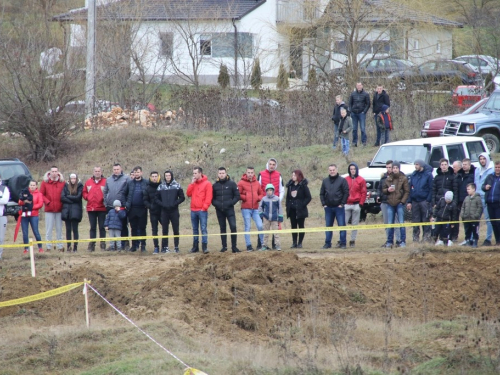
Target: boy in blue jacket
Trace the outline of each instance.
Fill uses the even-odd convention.
[[[279,223],[283,222],[283,211],[281,201],[274,193],[274,185],[270,183],[266,185],[266,194],[259,204],[259,214],[263,222],[263,227],[264,231],[275,230],[279,230]],[[261,251],[265,251],[269,249],[268,244],[269,232],[264,235]],[[276,250],[281,250],[279,234],[274,234]]]
[[[121,208],[121,203],[118,199],[113,202],[114,209],[110,210],[107,215],[105,219],[104,226],[107,231],[109,231],[108,237],[112,238],[116,238],[121,237],[122,226],[122,222],[126,217],[126,213],[125,208]],[[107,250],[110,251],[114,251],[116,250],[121,251],[121,241],[110,241],[110,245]]]

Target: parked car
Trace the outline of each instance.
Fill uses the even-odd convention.
[[[27,166],[23,162],[16,158],[11,159],[0,159],[0,174],[2,178],[2,183],[9,188],[10,195],[10,199],[5,208],[4,215],[14,216],[17,220],[18,213],[21,207],[18,205],[19,195],[21,191],[29,186],[29,183],[32,178],[31,174]]]
[[[491,72],[494,76],[500,73],[499,64],[499,60],[487,55],[463,55],[465,56],[460,56],[454,59],[454,60],[466,62],[475,67],[483,76]]]
[[[486,94],[482,86],[472,86],[460,85],[462,86],[457,86],[453,92],[452,97],[453,104],[462,109],[465,109],[476,103],[486,96]]]
[[[464,115],[478,113],[483,107],[488,100],[488,98],[483,98],[478,102],[473,105],[460,114],[451,115],[443,117],[432,119],[425,122],[422,128],[421,133],[421,137],[425,138],[430,137],[437,137],[441,136],[443,132],[448,119],[452,119]]]
[[[453,60],[436,60],[426,62],[412,69],[401,72],[391,74],[388,78],[393,79],[400,80],[402,84],[401,87],[404,88],[409,84],[422,86],[423,85],[435,85],[439,84],[454,87],[458,81],[465,85],[475,85],[481,81],[479,73],[475,68],[466,62]]]
[[[500,151],[500,90],[497,90],[492,93],[483,107],[478,113],[459,116],[447,120],[443,134],[445,136],[478,136],[483,138],[488,146],[488,151],[496,153]]]
[[[401,164],[401,170],[406,176],[410,177],[411,173],[415,170],[414,161],[418,159],[422,159],[433,168],[434,175],[439,165],[440,158],[447,158],[451,164],[457,160],[462,160],[466,157],[470,159],[475,166],[479,166],[479,155],[483,152],[488,152],[487,146],[484,140],[479,137],[436,137],[425,139],[421,138],[388,143],[381,146],[371,161],[368,161],[367,167],[359,169],[359,175],[365,179],[367,184],[367,198],[362,209],[362,218],[366,217],[367,213],[377,214],[381,210],[379,198],[379,182],[382,175],[385,171],[385,164],[387,160],[398,160]]]
[[[405,71],[411,69],[415,66],[411,61],[407,60],[383,57],[366,60],[359,64],[360,78],[364,79],[374,77],[388,77],[392,73]],[[346,71],[345,67],[335,69],[331,71],[333,75],[343,79]]]

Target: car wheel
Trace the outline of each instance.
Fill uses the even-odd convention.
[[[490,153],[498,153],[500,150],[500,142],[499,138],[495,135],[491,134],[484,134],[480,136],[482,136],[485,142]]]

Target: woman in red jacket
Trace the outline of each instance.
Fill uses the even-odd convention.
[[[35,237],[36,241],[41,241],[41,238],[38,227],[39,221],[38,211],[42,208],[44,203],[42,194],[37,190],[37,181],[31,180],[29,186],[29,192],[32,196],[24,200],[20,199],[19,204],[21,206],[21,224],[23,235],[23,242],[25,245],[29,243],[29,226],[30,224]],[[40,253],[43,253],[42,243],[37,245]],[[23,252],[28,254],[28,248],[26,245]],[[22,207],[26,205],[29,209]]]

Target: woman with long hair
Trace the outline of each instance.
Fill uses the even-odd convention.
[[[308,186],[308,181],[304,177],[302,171],[298,169],[293,171],[291,180],[286,185],[287,190],[286,199],[286,208],[287,216],[290,220],[292,229],[304,228],[305,224],[305,220],[308,216],[308,211],[307,206],[310,202],[312,198]],[[302,243],[305,235],[304,231],[300,233],[292,233],[292,237],[293,243],[291,248],[302,248]]]
[[[66,231],[66,240],[70,241],[73,234],[73,240],[77,241],[79,238],[78,226],[83,217],[82,200],[83,185],[79,180],[76,174],[72,173],[61,194],[61,200],[63,204],[61,215],[62,220],[65,221]],[[74,241],[74,246],[72,247],[69,241],[67,244],[67,252],[76,252],[78,247],[78,243]]]

